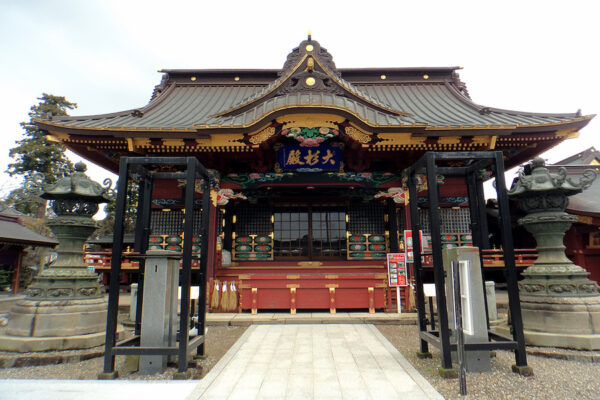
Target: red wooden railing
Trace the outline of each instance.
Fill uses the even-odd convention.
[[[111,267],[112,252],[86,252],[84,258],[87,265],[101,271],[109,271]],[[137,270],[139,266],[139,262],[137,261],[130,260],[130,256],[139,254],[134,252],[123,252],[123,256],[121,266],[121,270]],[[199,260],[195,259],[192,259],[192,268],[199,268]],[[193,257],[199,257],[199,253],[192,253]]]
[[[85,252],[85,261],[87,265],[93,267],[98,270],[110,270],[112,253],[110,252]],[[492,250],[482,250],[483,262],[484,267],[504,267],[504,255],[502,249],[494,249]],[[515,263],[517,267],[528,267],[534,263],[538,255],[536,249],[515,249]],[[140,264],[136,261],[129,260],[129,256],[137,254],[133,252],[123,252],[122,270],[136,270]],[[192,260],[192,268],[199,268],[199,260]],[[426,259],[425,265],[431,264],[431,255],[425,255]],[[199,252],[192,255],[199,256]]]

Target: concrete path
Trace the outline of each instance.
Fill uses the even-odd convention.
[[[303,325],[252,325],[220,362],[212,369],[187,398],[188,400],[209,399],[361,399],[444,399],[383,336],[373,325],[341,324],[307,324]]]
[[[425,380],[373,325],[367,324],[289,324],[252,325],[225,355],[201,381],[122,381],[0,380],[0,400],[98,400],[167,399],[171,400],[230,399],[358,399],[362,400],[399,399],[444,399],[441,395]]]

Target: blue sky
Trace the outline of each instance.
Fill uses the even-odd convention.
[[[308,1],[300,2],[266,1],[57,1],[42,0],[19,1],[0,0],[0,88],[2,92],[0,108],[0,166],[4,172],[9,162],[8,151],[23,134],[18,123],[25,121],[30,107],[43,92],[64,96],[80,106],[71,115],[100,114],[138,107],[147,103],[154,87],[161,79],[159,68],[280,68],[290,50],[306,37],[308,30],[333,56],[338,67],[464,66],[460,74],[475,102],[487,106],[537,112],[574,112],[581,109],[584,114],[600,113],[600,52],[598,28],[599,3],[594,1],[509,1],[497,2],[475,1]],[[599,148],[600,123],[598,118],[581,131],[580,138],[568,141],[544,155],[551,161],[556,161],[594,145]],[[19,185],[17,180],[0,173],[0,195]],[[99,181],[110,174],[90,164],[90,175]]]

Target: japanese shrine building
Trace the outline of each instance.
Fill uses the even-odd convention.
[[[194,156],[213,172],[208,278],[213,280],[211,288],[235,287],[237,299],[211,298],[212,309],[368,308],[381,309],[391,305],[385,253],[405,251],[401,232],[408,227],[402,172],[427,151],[503,151],[507,169],[526,161],[569,138],[574,138],[593,116],[520,112],[481,106],[471,100],[465,84],[459,79],[458,68],[337,68],[330,53],[309,37],[290,53],[281,69],[207,70],[162,70],[162,81],[156,86],[148,106],[116,113],[87,116],[61,117],[36,123],[53,138],[80,155],[117,174],[120,156]],[[181,250],[183,191],[176,182],[154,182],[151,246]],[[470,226],[465,184],[439,175],[445,245],[469,244]]]

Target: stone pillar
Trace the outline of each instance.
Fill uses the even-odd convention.
[[[495,281],[486,281],[485,283],[488,312],[488,315],[490,322],[498,320],[498,315],[496,299],[495,286]]]
[[[176,347],[178,295],[179,257],[170,251],[160,250],[147,251],[146,264],[144,278],[144,286],[141,328],[141,347]],[[140,374],[151,375],[163,372],[166,368],[168,356],[160,355],[141,355],[139,368]]]

